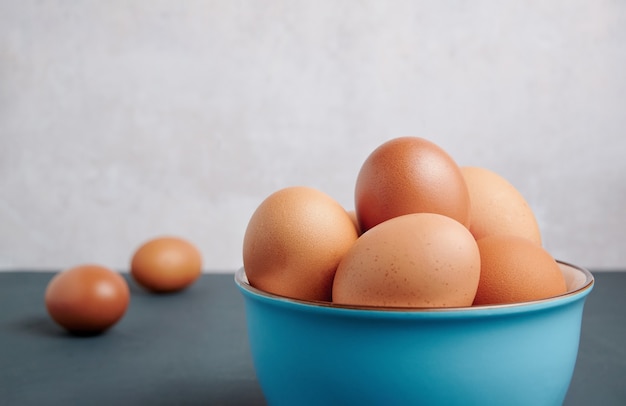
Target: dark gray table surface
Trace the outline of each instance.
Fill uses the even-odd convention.
[[[148,293],[138,287],[129,279],[131,290],[131,303],[123,319],[105,334],[91,337],[77,337],[67,334],[48,317],[44,304],[44,292],[53,272],[0,272],[0,405],[95,405],[264,405],[263,396],[255,377],[247,340],[243,300],[234,283],[232,274],[205,274],[187,290],[176,294],[156,295]],[[565,405],[626,405],[626,272],[594,272],[596,284],[586,303],[577,364]]]

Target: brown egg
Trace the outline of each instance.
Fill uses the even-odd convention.
[[[355,192],[355,207],[361,230],[365,231],[385,220],[405,214],[422,212],[442,214],[452,218],[469,228],[469,194],[459,167],[456,163],[442,148],[427,140],[417,137],[401,137],[385,142],[373,151],[364,162],[357,177]]]
[[[130,298],[130,293],[126,280],[118,273],[105,267],[97,265],[82,265],[62,271],[54,276],[49,283],[45,292],[45,303],[48,313],[54,321],[72,333],[81,334],[92,334],[104,332],[120,320],[126,312]]]
[[[179,291],[186,288],[197,280],[202,271],[202,259],[201,254],[197,248],[187,240],[176,237],[157,237],[145,243],[137,249],[132,258],[130,273],[136,282],[147,289],[156,293],[163,293]]]
[[[477,240],[481,261],[480,279],[474,305],[514,303],[549,298],[566,292],[566,286],[565,279],[556,261],[545,249],[525,238],[510,235],[496,234]]]
[[[347,211],[336,201],[325,193],[312,188],[296,186],[282,189],[268,196],[253,213],[246,230],[243,245],[243,261],[246,274],[251,285],[267,292],[299,299],[328,301],[331,297],[332,282],[338,263],[357,238],[357,231]]]
[[[468,229],[458,222],[446,216],[429,213],[419,213],[399,216],[381,223],[361,235],[339,264],[333,284],[332,299],[336,304],[394,307],[440,307],[471,306],[479,282],[480,258],[476,242]]]
[[[541,236],[539,226],[532,210],[520,192],[504,178],[498,174],[485,168],[475,167],[460,167],[470,193],[471,211],[470,229],[476,240],[492,234],[510,234],[526,238],[541,245]]]
[[[353,210],[351,210],[347,212],[354,225],[358,235],[362,234],[361,233],[360,227],[358,221],[356,214],[357,213]]]

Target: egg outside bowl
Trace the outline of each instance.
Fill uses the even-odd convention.
[[[244,297],[249,341],[257,378],[269,405],[499,405],[561,405],[568,389],[577,357],[584,302],[593,287],[594,278],[588,270],[562,262],[558,262],[569,286],[566,294],[543,300],[513,304],[441,309],[373,308],[334,305],[329,303],[300,301],[266,293],[249,285],[243,268],[235,272],[235,281]]]

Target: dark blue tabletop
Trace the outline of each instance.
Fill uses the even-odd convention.
[[[190,405],[264,405],[263,396],[255,377],[247,340],[243,300],[234,283],[232,274],[205,274],[187,290],[176,294],[158,295],[147,293],[129,281],[132,297],[128,311],[120,322],[104,334],[90,337],[77,337],[67,334],[48,317],[44,304],[44,292],[53,272],[0,272],[0,405]],[[594,272],[596,284],[586,303],[577,364],[565,405],[626,405],[626,272]]]

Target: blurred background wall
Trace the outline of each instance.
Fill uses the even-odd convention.
[[[90,261],[125,270],[135,249],[146,240],[162,234],[179,235],[195,243],[202,251],[207,272],[229,272],[241,266],[241,245],[248,219],[261,200],[278,188],[305,184],[323,190],[351,210],[355,178],[364,159],[377,145],[396,136],[413,135],[428,138],[448,151],[459,164],[483,166],[502,174],[526,197],[538,218],[546,247],[556,258],[595,269],[626,269],[626,2],[605,0],[509,1],[172,1],[0,1],[0,269],[58,269]]]

